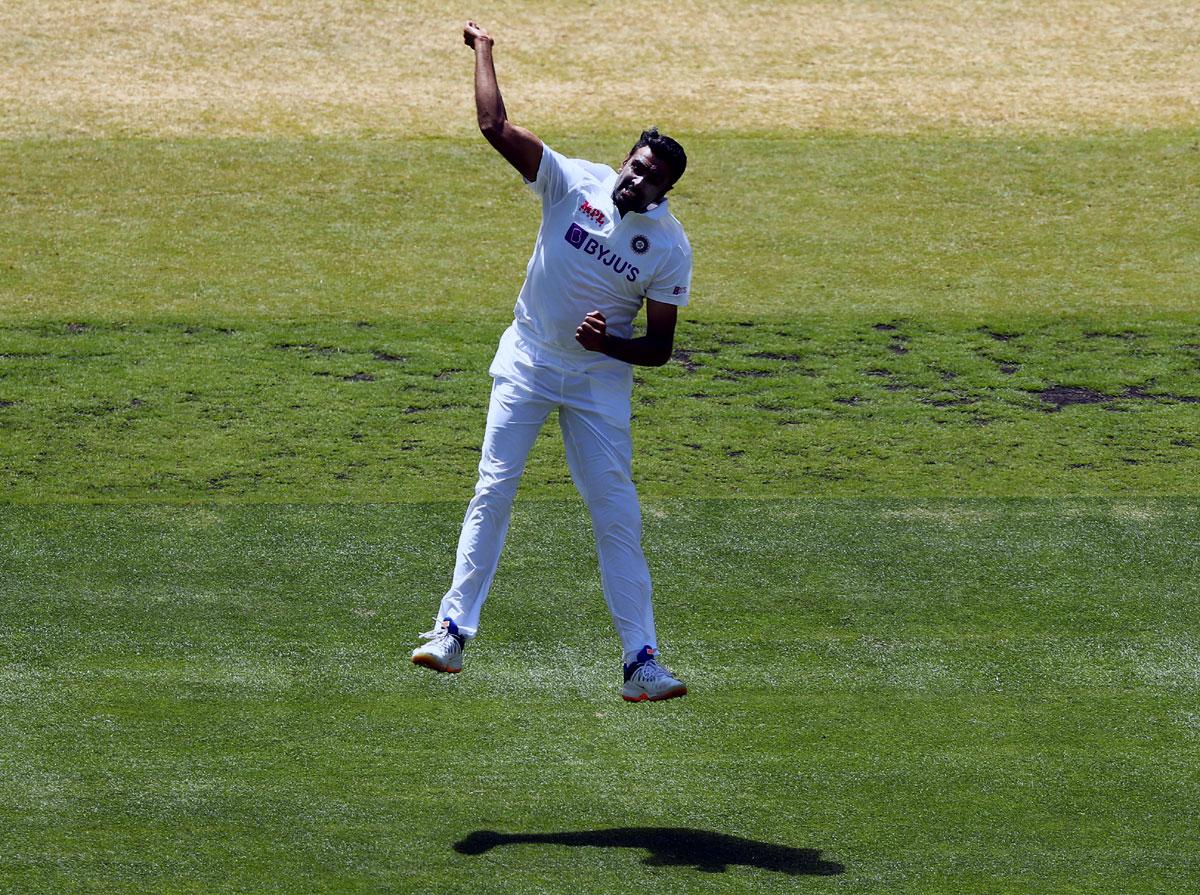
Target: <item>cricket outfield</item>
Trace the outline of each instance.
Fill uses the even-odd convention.
[[[1155,893],[1194,888],[1200,842],[1200,238],[1193,209],[1200,190],[1200,18],[1185,2],[664,4],[646,21],[598,6],[323,3],[6,4],[0,25],[0,723],[0,892],[572,892]],[[696,276],[671,365],[637,372],[634,453],[664,659],[690,686],[688,698],[657,706],[621,703],[617,643],[602,599],[588,522],[551,423],[534,449],[481,635],[454,678],[414,670],[407,657],[448,577],[482,435],[489,355],[509,317],[537,225],[537,204],[472,129],[469,55],[458,32],[469,17],[490,27],[509,114],[565,153],[617,163],[642,125],[657,124],[688,148],[690,165],[671,201],[695,248]]]

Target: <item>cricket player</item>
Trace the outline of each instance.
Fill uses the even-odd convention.
[[[493,579],[510,519],[511,507],[529,451],[549,413],[557,407],[570,472],[591,513],[604,595],[623,645],[624,683],[620,694],[629,702],[663,700],[686,695],[686,686],[657,663],[650,576],[641,546],[641,511],[632,478],[631,399],[632,365],[660,366],[670,359],[678,308],[688,303],[692,263],[690,246],[681,226],[669,211],[666,194],[685,171],[687,157],[678,143],[652,129],[643,133],[618,169],[560,155],[529,131],[508,121],[494,71],[492,37],[471,21],[464,28],[464,41],[475,53],[474,84],[478,124],[487,141],[518,171],[542,204],[542,221],[510,327],[504,333],[489,371],[493,381],[477,485],[462,528],[451,587],[442,600],[426,643],[412,652],[413,663],[441,672],[460,672],[464,646],[477,634],[481,609]],[[633,321],[645,300],[646,334],[633,339]]]

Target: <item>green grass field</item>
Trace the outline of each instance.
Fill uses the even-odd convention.
[[[0,691],[4,722],[4,873],[12,891],[555,891],[616,892],[630,883],[665,891],[1184,891],[1194,882],[1198,740],[1195,592],[1199,530],[1196,500],[716,500],[650,501],[646,521],[666,650],[694,693],[663,706],[626,706],[615,695],[610,628],[590,554],[590,536],[579,502],[525,501],[516,514],[508,560],[494,590],[486,633],[458,678],[424,676],[406,663],[412,633],[440,584],[462,511],[458,503],[258,506],[23,507],[4,514],[6,663]],[[794,849],[815,849],[842,874],[807,876],[805,860],[698,873],[708,851],[682,841],[665,866],[645,867],[639,847],[516,845],[466,858],[451,847],[472,832],[555,833],[660,827],[706,831]]]
[[[0,877],[0,893],[310,893],[536,892],[1187,893],[1200,873],[1200,292],[1200,117],[1194,9],[1173,0],[1033,3],[668,4],[641,24],[580,4],[505,3],[491,11],[434,5],[93,2],[76,6],[18,2],[0,11]],[[619,648],[602,600],[586,510],[571,485],[553,422],[534,449],[480,637],[455,678],[413,669],[407,657],[446,586],[482,435],[490,356],[510,314],[537,226],[537,205],[471,128],[469,52],[457,44],[461,19],[480,16],[502,36],[496,55],[509,110],[563,152],[617,163],[641,124],[656,120],[688,147],[691,164],[672,201],[696,251],[696,278],[671,365],[636,375],[635,459],[664,658],[690,685],[687,699],[632,707],[619,700]],[[620,53],[645,77],[599,94],[588,72]]]

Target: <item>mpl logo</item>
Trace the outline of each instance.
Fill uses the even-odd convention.
[[[593,206],[585,199],[579,209],[580,212],[594,221],[600,226],[604,226],[606,222],[606,215],[601,211]]]

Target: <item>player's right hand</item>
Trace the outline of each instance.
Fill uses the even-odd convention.
[[[463,32],[465,44],[473,49],[476,48],[476,40],[482,40],[488,43],[495,43],[486,30],[473,21],[468,21]]]
[[[576,331],[575,338],[586,350],[592,351],[603,352],[605,343],[607,326],[604,314],[596,309],[587,314]]]

